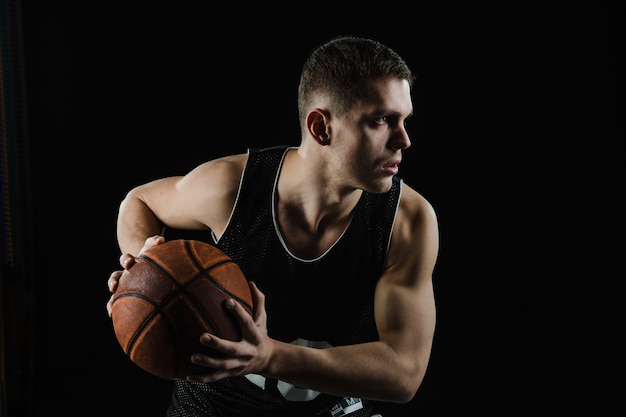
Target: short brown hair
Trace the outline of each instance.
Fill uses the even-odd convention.
[[[325,95],[330,99],[335,111],[341,114],[347,112],[355,102],[367,98],[369,84],[373,81],[389,78],[398,78],[407,80],[412,88],[414,76],[407,64],[395,51],[375,40],[350,36],[344,36],[335,38],[315,49],[304,64],[300,79],[298,91],[298,108],[300,120],[304,120],[312,98],[319,94]]]

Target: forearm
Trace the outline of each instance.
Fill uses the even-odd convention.
[[[274,341],[272,358],[264,375],[290,383],[296,386],[303,387],[339,396],[350,396],[385,401],[403,403],[409,401],[415,394],[424,376],[427,360],[418,365],[415,361],[404,360],[388,343],[376,342],[322,349],[318,349]]]
[[[136,257],[144,244],[147,237],[161,234],[163,225],[155,215],[146,205],[143,201],[135,197],[131,191],[122,202],[119,207],[117,222],[117,234],[118,244],[122,253],[129,253]]]

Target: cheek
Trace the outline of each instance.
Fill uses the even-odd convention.
[[[358,158],[363,160],[376,158],[376,155],[382,154],[380,153],[385,151],[384,150],[386,142],[384,138],[373,135],[363,135],[355,142],[355,149],[353,149],[354,153]]]
[[[346,141],[336,148],[333,155],[334,165],[338,172],[342,172],[348,176],[353,176],[358,171],[358,167],[362,165],[363,159],[367,154],[367,150],[360,146],[358,141],[352,141],[348,142]]]
[[[359,167],[367,167],[371,164],[369,162],[376,159],[376,155],[380,155],[385,145],[383,141],[378,139],[372,133],[368,134],[363,131],[358,131],[352,130],[348,134],[337,137],[335,153],[339,170],[355,172],[358,171]]]
[[[372,158],[372,151],[373,151],[369,145],[370,144],[365,143],[356,149],[355,148],[353,160],[357,164],[366,162],[367,160]]]
[[[352,149],[350,153],[346,155],[344,163],[355,174],[361,171],[369,171],[370,166],[373,159],[375,159],[376,151],[372,148],[371,143],[364,141],[363,143],[358,145]]]

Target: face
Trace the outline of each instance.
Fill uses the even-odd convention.
[[[391,187],[392,177],[398,173],[398,166],[402,158],[402,150],[408,148],[411,144],[405,125],[407,119],[412,115],[413,109],[408,81],[399,79],[388,79],[374,83],[371,97],[365,102],[359,102],[342,118],[331,118],[331,130],[332,134],[331,145],[335,147],[332,153],[336,172],[342,182],[373,193],[385,192]]]

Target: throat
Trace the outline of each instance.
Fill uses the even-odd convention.
[[[321,256],[334,246],[344,233],[349,225],[352,218],[352,212],[345,216],[341,216],[338,218],[327,217],[332,220],[315,222],[315,224],[305,221],[304,217],[293,210],[284,209],[279,211],[278,222],[278,227],[283,241],[289,251],[294,255],[300,258],[307,259],[314,259]]]

